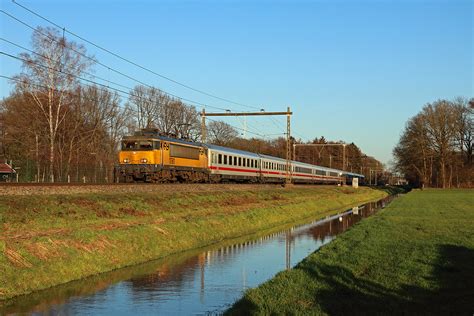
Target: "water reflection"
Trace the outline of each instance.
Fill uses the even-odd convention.
[[[328,243],[338,234],[343,232],[363,218],[371,215],[392,199],[388,199],[355,207],[345,212],[312,222],[256,237],[251,240],[235,240],[203,250],[197,250],[180,254],[144,264],[111,272],[22,297],[8,302],[0,310],[0,314],[23,312],[37,314],[200,314],[223,311],[242,295],[244,290],[258,285],[274,276],[277,272],[290,268],[323,245]]]

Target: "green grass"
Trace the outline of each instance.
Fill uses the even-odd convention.
[[[304,219],[322,217],[344,207],[383,197],[387,192],[365,188],[356,190],[346,187],[321,187],[283,189],[279,187],[249,191],[179,193],[95,194],[88,194],[37,196],[0,196],[0,221],[1,226],[0,245],[0,301],[12,297],[101,273],[163,257],[171,254],[212,244],[228,239],[246,235]]]
[[[426,190],[412,192],[396,200],[388,207],[374,216],[360,222],[330,243],[308,257],[291,270],[277,274],[274,278],[255,289],[248,290],[243,297],[226,313],[231,314],[320,314],[341,315],[364,314],[455,314],[472,315],[474,311],[474,190]]]

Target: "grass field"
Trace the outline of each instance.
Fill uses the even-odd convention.
[[[280,273],[276,277],[257,288],[247,291],[244,297],[229,310],[228,314],[328,314],[332,315],[375,314],[437,314],[474,315],[474,190],[426,190],[412,192],[398,199],[378,214],[359,223],[327,245],[308,257],[293,269]]]
[[[344,207],[383,197],[387,192],[365,188],[356,189],[330,186],[282,188],[275,186],[270,188],[229,191],[182,192],[164,191],[128,193],[99,193],[42,195],[0,196],[0,300],[123,267],[144,262],[171,254],[208,245],[227,239],[254,233],[262,230],[307,218],[322,217]]]

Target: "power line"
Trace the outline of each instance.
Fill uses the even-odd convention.
[[[48,67],[51,70],[70,75],[80,80],[88,82],[126,95],[130,98],[131,96],[139,99],[139,97],[126,91],[111,87],[86,78],[81,77],[76,75]],[[65,46],[65,47],[90,60],[108,69],[148,87],[155,88],[141,81],[119,71],[94,59],[71,47]],[[29,28],[33,31],[63,46],[63,44],[53,37],[40,31],[27,23],[4,11],[5,10],[0,10],[4,14]],[[228,111],[228,109],[207,105],[191,100],[179,97],[162,90],[161,91],[171,96],[181,100],[189,101],[196,104],[199,107],[208,107],[226,111]],[[6,39],[0,38],[2,40],[12,45],[47,59],[47,57],[27,48]],[[95,75],[85,72],[83,73],[103,81],[132,90],[131,88],[123,85]],[[3,55],[26,62],[27,60],[2,52]],[[265,138],[267,137],[263,134],[256,133],[248,131],[251,133]],[[46,67],[46,66],[36,63],[34,63],[42,67]],[[240,127],[236,129],[243,130]],[[165,106],[167,104],[160,104]]]
[[[91,83],[97,86],[98,89],[102,91],[109,92],[107,89],[112,90],[116,92],[122,96],[127,95],[126,97],[130,100],[131,97],[142,99],[149,101],[148,99],[138,96],[128,92],[102,84],[89,79],[85,78],[60,70],[34,62],[30,62],[40,67],[60,73],[71,76],[77,79]],[[28,60],[3,52],[0,51],[0,54],[4,55],[11,58],[25,62]],[[5,76],[0,76],[20,83],[25,83],[25,81],[18,79]],[[34,83],[28,83],[27,84],[47,89],[51,88],[47,86]],[[125,107],[120,107],[123,109],[127,109],[138,113],[141,111]],[[85,86],[90,87],[94,87],[93,85],[81,83]],[[166,104],[155,102],[157,104],[164,106],[169,106]],[[104,88],[98,88],[102,86]],[[93,99],[97,101],[99,99]]]
[[[82,71],[83,73],[87,75],[98,79],[108,83],[116,85],[123,88],[128,89],[133,92],[133,88],[115,82],[98,76],[88,72],[84,71]],[[0,37],[0,40],[2,40],[16,47],[24,50],[41,57],[45,59],[48,59],[48,57],[22,46],[8,40]],[[190,105],[194,105],[198,107],[207,107],[222,110],[225,110],[221,108],[208,105],[204,105],[192,104]],[[3,54],[16,59],[19,59],[26,62],[27,60],[18,57],[3,53]],[[112,87],[108,86],[107,87],[112,89]]]
[[[34,51],[15,43],[8,40],[0,37],[0,40],[4,41],[16,47],[24,50],[36,55],[45,59],[48,59],[48,57],[38,53]],[[98,79],[104,81],[121,87],[126,89],[133,90],[133,88],[114,82],[85,71],[80,71],[83,73],[87,75]]]
[[[270,116],[269,117],[277,128],[280,129],[280,128],[285,129],[286,127],[281,123],[277,121],[274,117]],[[293,133],[297,135],[302,138],[307,138],[294,130],[296,129],[293,129]]]
[[[17,81],[15,82],[25,83],[24,81],[18,78],[15,78],[3,75],[0,74],[0,78],[4,78],[8,80]],[[36,83],[26,82],[28,85],[46,89],[49,89],[50,87]],[[123,107],[119,105],[116,105],[123,110],[128,111],[126,110],[131,111],[137,113],[139,113],[139,111],[128,107]],[[259,136],[265,139],[267,135],[260,134],[249,130],[246,131],[250,133]],[[99,98],[94,98],[89,96],[85,96],[81,95],[81,97],[94,101],[99,101]],[[244,130],[240,128],[230,124],[226,123],[227,124],[233,128],[237,130]],[[208,118],[209,121],[217,122],[219,121],[215,120]],[[0,54],[4,54],[1,51]],[[87,85],[85,85],[91,87],[93,86]]]
[[[86,78],[58,69],[23,58],[12,55],[5,52],[0,51],[0,54],[23,62],[33,64],[43,68],[67,75],[71,76],[82,81],[85,81],[114,91],[126,95],[129,100],[132,97],[148,101],[150,101],[146,98],[140,97],[130,92],[108,86]],[[44,58],[48,58],[47,57],[38,53],[23,47],[7,40],[0,38],[0,39],[26,50],[39,56]],[[84,73],[101,80],[111,83],[130,89],[130,88],[114,82],[94,75],[86,72]],[[249,132],[260,136],[265,137],[265,135],[256,133],[249,131]],[[154,102],[163,106],[168,106],[168,104]],[[85,86],[92,87],[91,85],[85,84]],[[137,110],[132,110],[138,113],[140,112]],[[43,86],[43,88],[48,88],[50,87]],[[254,129],[256,130],[262,133],[258,129]],[[103,89],[99,90],[107,91]],[[15,80],[18,81],[22,80]]]
[[[107,65],[100,62],[92,57],[88,56],[72,47],[64,46],[68,49],[93,62],[103,67],[120,75],[147,87],[152,88],[156,88],[142,81],[128,75]],[[35,32],[61,45],[64,45],[53,37],[40,31],[36,28],[16,17],[10,14],[3,10],[0,10],[0,12],[6,15],[12,19],[20,23],[29,28]],[[227,109],[209,105],[189,99],[180,97],[166,91],[159,89],[163,92],[175,98],[194,104],[199,105],[203,107],[209,107],[226,111]]]
[[[131,93],[102,84],[89,79],[78,76],[64,71],[60,70],[35,62],[31,62],[26,59],[19,57],[0,51],[0,54],[23,62],[29,62],[43,68],[67,75],[71,76],[80,80],[88,82],[97,85],[106,89],[110,89],[122,94],[126,94],[129,99],[132,97],[144,99],[140,97]],[[34,83],[29,83],[27,84],[47,89],[51,88],[46,86]],[[264,135],[259,133],[253,132],[247,129],[247,132],[264,138],[268,138]],[[1,75],[0,77],[19,82],[25,82],[21,80]],[[120,107],[124,110],[129,110],[134,112],[138,114],[141,111],[126,107]],[[244,130],[234,126],[230,124],[229,125],[238,130]],[[168,104],[156,103],[164,106],[168,106]],[[84,85],[89,87],[93,87],[92,85],[84,84]],[[98,90],[108,91],[100,88]],[[146,97],[145,100],[150,101]],[[98,99],[94,99],[92,100],[98,101]]]
[[[36,83],[28,82],[19,78],[16,78],[3,75],[0,74],[0,77],[9,80],[14,81],[20,83],[27,84],[27,85],[45,89],[51,89],[48,86]],[[139,111],[128,107],[124,107],[119,105],[117,106],[123,109],[123,110],[127,110],[138,113]],[[82,95],[80,96],[93,101],[99,101],[99,98],[93,98],[88,96],[84,96]],[[95,87],[90,85],[84,84],[84,86],[91,87]],[[97,87],[97,88],[102,91],[106,91],[108,90],[104,90]]]
[[[226,98],[223,98],[199,89],[194,88],[186,84],[180,82],[169,77],[156,72],[148,68],[138,64],[107,49],[89,40],[70,31],[47,18],[19,3],[14,0],[12,2],[27,11],[60,29],[77,38],[92,45],[97,48],[110,54],[124,61],[159,77],[191,90],[222,101],[249,108],[258,109],[257,107],[244,104],[233,101]]]
[[[248,130],[242,129],[244,128],[237,127],[233,125],[226,123],[227,124],[233,128],[237,130],[244,131],[245,131],[252,134],[259,136],[263,138],[267,138],[266,136],[255,132],[253,132],[247,129]],[[209,119],[211,118],[206,118],[207,120],[215,122],[219,122],[217,120]]]

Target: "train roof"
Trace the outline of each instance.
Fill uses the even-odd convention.
[[[364,175],[350,172],[344,172],[345,176],[346,175],[357,177],[365,178],[365,177]]]
[[[223,151],[235,154],[250,156],[255,158],[259,158],[261,156],[257,154],[252,152],[235,149],[227,147],[220,146],[211,144],[204,144],[204,146],[212,150],[216,150]]]
[[[286,159],[281,158],[267,155],[263,154],[259,154],[260,157],[262,158],[274,160],[286,163]]]
[[[151,135],[137,135],[125,136],[124,135],[123,140],[147,140],[154,139],[167,141],[177,143],[188,145],[199,146],[203,146],[203,144],[199,142],[194,142],[189,140],[183,139],[174,138],[166,136],[157,135],[153,135],[149,134]]]

